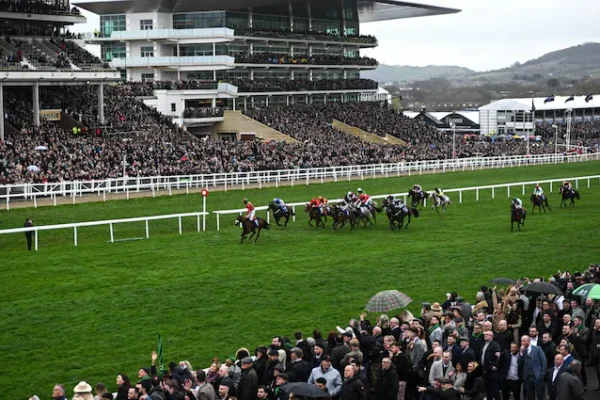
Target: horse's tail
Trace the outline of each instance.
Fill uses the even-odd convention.
[[[416,217],[414,218],[418,218],[420,213],[419,214],[419,210],[416,208],[412,208],[411,210],[412,214]]]
[[[575,196],[579,201],[580,199],[580,193],[577,191],[575,191]]]
[[[383,208],[381,207],[378,208],[378,207],[374,205],[374,209],[375,209],[377,213],[381,213],[383,210]]]

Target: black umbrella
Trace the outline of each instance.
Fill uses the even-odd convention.
[[[320,389],[314,385],[304,382],[296,382],[292,383],[287,383],[281,386],[281,389],[288,393],[293,393],[294,395],[301,396],[317,398],[331,397],[328,391]]]
[[[527,292],[546,294],[563,295],[562,291],[555,285],[547,282],[533,282],[523,287],[523,290]]]
[[[489,281],[489,283],[493,284],[502,285],[512,285],[517,283],[516,281],[508,278],[498,277],[500,278],[495,278]]]

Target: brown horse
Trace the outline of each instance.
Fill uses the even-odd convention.
[[[331,209],[331,215],[333,219],[333,224],[332,226],[334,231],[339,230],[344,227],[347,222],[350,222],[351,231],[353,231],[356,221],[354,214],[348,211],[345,211],[341,208],[335,205]],[[339,228],[335,228],[339,226]]]
[[[531,203],[533,204],[532,213],[533,214],[536,206],[539,210],[541,215],[542,209],[545,214],[546,210],[547,207],[550,212],[552,210],[551,209],[548,203],[547,197],[545,196],[542,197],[532,193],[531,198]]]
[[[305,208],[305,212],[309,213],[309,218],[308,223],[311,227],[314,226],[318,227],[320,226],[324,228],[327,221],[327,216],[325,215],[321,215],[318,207],[313,207],[308,204],[307,204]],[[312,223],[313,219],[316,223],[316,225],[313,225]]]
[[[524,223],[526,218],[526,211],[524,208],[520,209],[518,209],[513,206],[511,206],[511,231],[513,231],[515,221],[517,224],[519,232],[520,230],[520,226],[525,224]]]
[[[234,223],[236,225],[241,225],[243,229],[241,236],[240,244],[244,244],[243,243],[249,233],[252,233],[248,239],[250,241],[256,233],[256,237],[254,240],[254,244],[259,239],[260,233],[262,229],[269,229],[269,224],[263,219],[259,217],[255,217],[258,222],[258,226],[244,216],[240,215],[236,219]]]
[[[573,189],[572,190],[568,190],[563,186],[560,187],[560,192],[562,196],[560,207],[567,206],[567,200],[570,200],[570,206],[575,206],[575,201],[573,200],[577,199],[580,200],[580,196],[579,192]]]

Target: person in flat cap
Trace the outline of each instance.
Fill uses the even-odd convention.
[[[258,376],[256,372],[253,368],[253,361],[251,357],[245,357],[241,359],[241,367],[242,371],[241,378],[238,384],[236,392],[236,398],[239,400],[256,400],[256,396],[258,389],[259,384],[258,381]]]
[[[274,349],[270,349],[268,352],[268,359],[266,364],[265,371],[264,379],[262,383],[267,387],[271,387],[274,381],[275,377],[274,372],[279,363],[280,365],[279,359],[279,355],[278,351]]]
[[[289,400],[289,394],[281,387],[289,382],[289,375],[285,373],[281,373],[276,376],[275,382],[275,386],[273,388],[273,397],[277,400]]]
[[[470,348],[470,341],[469,337],[465,336],[461,336],[459,339],[459,345],[462,351],[460,361],[463,366],[468,364],[469,362],[476,361],[476,354],[474,350]]]
[[[289,376],[291,382],[306,382],[310,375],[312,369],[307,361],[303,359],[304,354],[302,349],[298,347],[291,348],[290,355],[291,362],[288,368],[287,373]]]

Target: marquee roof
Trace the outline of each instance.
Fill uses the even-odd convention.
[[[573,101],[565,102],[571,96],[555,96],[554,101],[543,103],[548,97],[541,97],[533,98],[533,102],[536,111],[560,111],[570,109],[595,108],[600,108],[600,95],[593,95],[593,99],[588,102],[585,101],[586,95],[575,96]],[[515,99],[504,99],[492,102],[479,108],[480,111],[523,111],[532,109],[532,98],[517,98]]]

